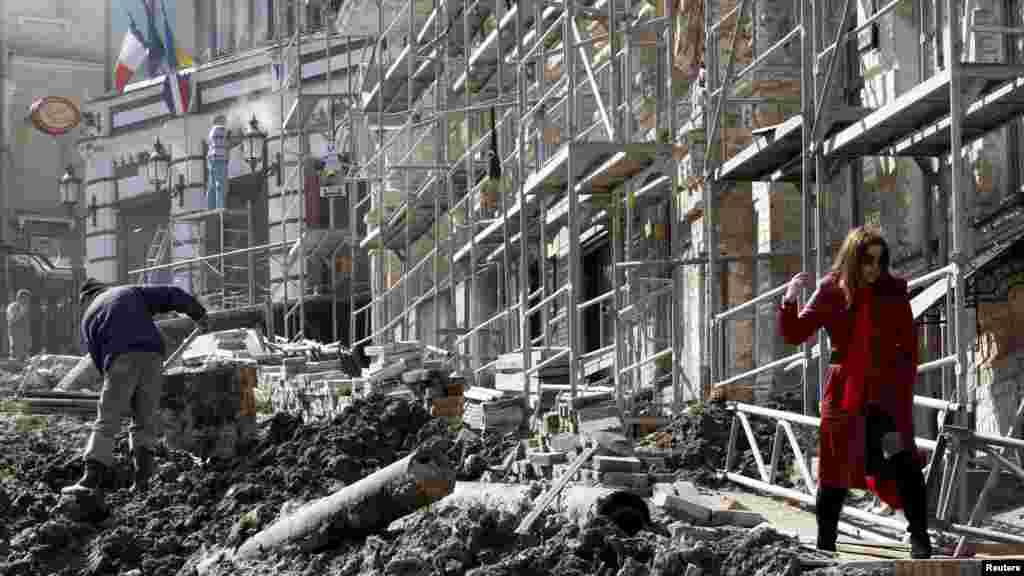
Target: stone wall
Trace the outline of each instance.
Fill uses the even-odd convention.
[[[222,366],[210,369],[174,368],[167,373],[160,406],[166,443],[169,448],[188,451],[202,458],[208,457],[231,458],[253,439],[256,423],[255,391],[257,378],[255,366]]]

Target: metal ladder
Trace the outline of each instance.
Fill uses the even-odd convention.
[[[160,224],[155,231],[152,242],[148,250],[146,258],[146,266],[147,268],[163,264],[168,252],[169,237],[167,225]],[[140,274],[139,282],[147,284],[165,283],[171,272],[165,269],[146,272]]]

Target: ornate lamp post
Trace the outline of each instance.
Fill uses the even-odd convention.
[[[71,336],[73,344],[76,340],[77,330],[77,323],[81,313],[79,306],[78,294],[83,281],[84,271],[84,258],[86,238],[84,217],[78,215],[78,211],[82,190],[82,181],[75,173],[73,166],[69,164],[66,168],[65,172],[58,181],[61,203],[66,207],[73,222],[74,228],[78,233],[79,247],[71,251],[72,283],[73,290],[71,298],[72,316]]]
[[[255,226],[254,207],[256,195],[264,193],[265,179],[272,174],[276,174],[278,178],[277,183],[281,185],[280,171],[281,157],[280,152],[276,153],[274,162],[268,162],[267,136],[261,127],[254,114],[243,134],[244,157],[250,168],[250,173],[259,175],[259,191],[251,191],[246,194],[247,219],[247,236],[250,250],[247,254],[248,276],[248,293],[250,305],[256,305],[256,254],[252,249],[255,244]]]
[[[147,178],[150,184],[154,185],[159,193],[168,180],[170,157],[167,153],[164,147],[158,138],[155,142],[153,151],[149,155],[146,166],[147,172]]]

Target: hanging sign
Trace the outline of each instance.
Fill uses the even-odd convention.
[[[68,98],[57,96],[48,96],[35,100],[30,109],[30,118],[34,126],[42,132],[55,136],[64,134],[78,126],[81,119],[81,112],[77,104]]]

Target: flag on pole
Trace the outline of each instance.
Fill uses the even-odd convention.
[[[133,18],[129,12],[130,24],[130,29],[125,35],[119,55],[115,71],[115,85],[118,93],[122,93],[125,87],[148,56],[149,51],[136,26]]]
[[[190,78],[188,74],[181,74],[177,73],[178,59],[178,52],[175,48],[172,32],[163,2],[161,2],[161,8],[164,21],[165,36],[164,43],[165,60],[163,64],[165,75],[162,97],[173,115],[183,115],[189,111],[191,91],[189,86]]]
[[[141,0],[146,13],[147,19],[148,48],[149,48],[146,66],[149,78],[154,78],[162,74],[165,54],[165,50],[158,33],[155,19],[154,6],[155,0]]]

